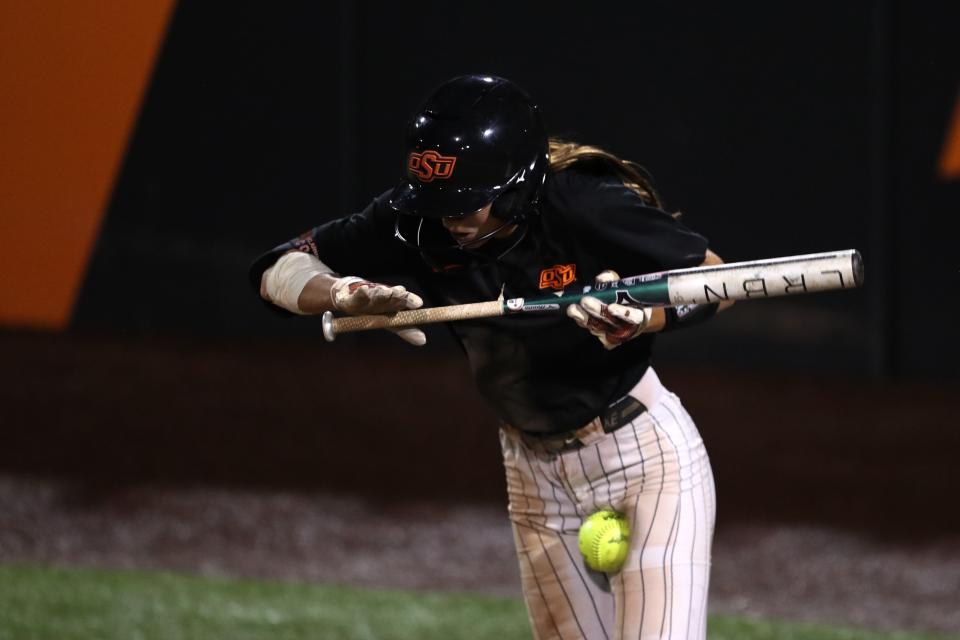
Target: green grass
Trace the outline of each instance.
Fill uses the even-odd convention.
[[[464,639],[527,640],[530,636],[522,603],[516,600],[481,596],[380,590],[229,579],[216,579],[156,572],[50,568],[30,566],[0,566],[0,639],[102,640],[255,639],[284,640],[324,638],[333,640],[396,639]],[[711,640],[915,640],[935,638],[916,634],[887,634],[714,615],[710,620]]]

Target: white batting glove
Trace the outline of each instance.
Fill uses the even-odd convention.
[[[634,338],[645,330],[652,316],[652,310],[648,307],[631,307],[615,303],[605,304],[596,298],[589,296],[584,296],[579,303],[567,306],[567,315],[573,319],[575,323],[597,337],[606,349],[610,350]],[[610,282],[621,279],[616,272],[608,270],[599,274],[596,278],[597,283]]]
[[[354,276],[338,278],[331,287],[331,298],[334,308],[352,315],[366,315],[390,313],[410,309],[417,309],[423,305],[423,300],[418,295],[408,291],[401,285],[391,286],[373,282]],[[407,342],[420,347],[426,343],[426,335],[415,326],[397,329],[388,329]]]

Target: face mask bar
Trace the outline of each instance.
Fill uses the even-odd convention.
[[[404,214],[398,214],[395,224],[395,238],[406,246],[418,251],[425,263],[435,271],[441,272],[449,270],[452,264],[458,267],[469,267],[498,260],[517,246],[526,236],[529,224],[517,215],[506,221],[495,229],[466,243],[460,244],[450,237],[450,243],[444,244],[438,241],[432,244],[426,241],[423,234],[425,218],[420,218],[416,223],[415,237],[411,239],[406,236],[401,227]],[[517,225],[517,230],[509,237],[511,242],[494,253],[487,253],[474,248],[488,240],[504,229],[512,225]],[[444,228],[441,233],[448,234]]]

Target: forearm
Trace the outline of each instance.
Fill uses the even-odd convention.
[[[341,277],[314,255],[297,251],[290,251],[282,256],[261,275],[260,294],[263,299],[290,312],[301,315],[313,315],[335,310],[353,315],[394,313],[402,310],[419,308],[423,303],[421,298],[400,285],[391,286],[369,281],[359,276]],[[409,330],[403,338],[415,344],[423,344],[425,338],[420,331]]]
[[[260,294],[263,299],[291,312],[299,314],[317,314],[333,309],[333,303],[330,291],[338,276],[320,260],[311,254],[297,251],[289,251],[263,272],[260,284]]]
[[[666,324],[666,314],[664,308],[653,308],[652,311],[650,320],[644,329],[644,332],[649,333],[653,333],[662,331]]]
[[[308,280],[296,299],[298,312],[302,314],[321,314],[325,312],[334,310],[334,306],[331,293],[331,289],[339,276],[333,273],[320,273]],[[265,272],[261,283],[260,294],[263,299],[275,304],[279,302],[272,297],[268,288],[268,279],[271,273]]]
[[[332,273],[318,275],[308,281],[298,298],[298,306],[302,313],[309,314],[321,314],[325,312],[334,310],[331,289],[338,276]]]

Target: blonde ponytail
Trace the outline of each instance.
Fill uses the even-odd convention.
[[[643,168],[635,162],[622,159],[601,148],[555,138],[549,138],[549,166],[551,171],[559,172],[579,162],[589,161],[602,163],[606,167],[613,171],[625,186],[636,193],[648,204],[663,209],[663,202]]]

